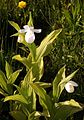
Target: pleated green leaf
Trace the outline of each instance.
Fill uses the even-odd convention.
[[[8,80],[8,84],[13,84],[22,70],[23,69],[21,69],[16,71],[10,75]]]
[[[65,69],[66,71],[65,66],[63,66],[58,72],[53,82],[53,96],[56,102],[57,101],[58,101],[60,95],[60,91],[59,87],[58,87],[60,82],[64,79],[65,79]]]
[[[28,70],[31,66],[30,57],[29,59],[25,57],[21,57],[20,55],[16,55],[11,58],[14,59],[22,63],[23,63],[26,67]]]
[[[49,50],[50,50],[49,47],[49,45],[53,43],[54,39],[55,40],[62,30],[63,29],[57,29],[59,30],[55,30],[50,33],[46,38],[45,37],[38,48],[37,47],[36,54],[36,60],[38,60],[42,57],[45,56],[45,53],[49,53],[48,49]]]
[[[13,72],[12,68],[6,60],[6,62],[5,69],[7,78],[9,78],[9,77]]]
[[[52,114],[53,105],[50,97],[47,95],[45,90],[40,86],[35,83],[29,83],[29,84],[40,98],[42,101],[44,105],[45,103],[46,108],[48,109],[51,114]]]
[[[55,104],[56,109],[55,113],[53,117],[53,120],[65,120],[70,116],[75,113],[82,110],[83,109],[80,105],[79,103],[72,99],[70,101],[60,102]]]
[[[1,88],[7,92],[8,92],[7,84],[7,80],[4,73],[1,71],[0,72],[0,84]]]
[[[29,20],[27,24],[29,25],[27,26],[33,26],[33,21],[31,11],[29,14]]]
[[[12,35],[9,37],[17,36],[20,34],[18,33],[16,33]]]
[[[0,94],[4,96],[8,96],[8,94],[4,92],[5,91],[0,88]]]
[[[18,32],[20,29],[20,28],[18,24],[13,21],[9,21],[9,22]]]
[[[52,86],[52,84],[50,83],[40,82],[36,82],[34,83],[44,88],[47,88]]]
[[[36,78],[35,81],[39,81],[43,75],[44,70],[44,66],[43,57],[41,57],[41,59],[37,62],[32,63],[32,69],[33,77]]]
[[[22,95],[16,94],[17,95],[13,95],[5,97],[4,102],[11,100],[16,101],[18,101],[25,104],[29,104],[29,100],[28,102]]]

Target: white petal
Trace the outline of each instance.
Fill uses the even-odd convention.
[[[74,91],[74,86],[68,83],[65,85],[66,92],[67,91],[69,93],[73,93]]]
[[[28,25],[24,25],[23,27],[26,33],[27,32],[31,29],[30,28]]]
[[[27,32],[25,35],[25,39],[27,43],[33,43],[35,39],[35,36],[33,32],[31,33]]]
[[[29,26],[28,25],[24,25],[23,28],[25,29],[29,29]]]
[[[28,27],[32,30],[35,28],[32,26]]]
[[[32,31],[36,33],[41,33],[42,30],[40,29],[33,29]]]
[[[25,33],[25,29],[21,29],[17,32],[21,33]]]
[[[76,87],[78,87],[78,84],[77,83],[73,81],[69,81],[68,83]]]

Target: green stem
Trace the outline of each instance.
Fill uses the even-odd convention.
[[[32,56],[32,61],[35,62],[36,56],[36,45],[34,43],[30,44],[29,44],[25,41],[24,40],[23,44],[28,47]]]

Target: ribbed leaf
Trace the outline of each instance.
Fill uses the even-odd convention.
[[[29,25],[27,26],[33,26],[33,21],[31,11],[29,14],[29,20],[27,24]]]
[[[5,97],[4,102],[11,100],[16,101],[17,101],[21,102],[25,104],[29,104],[29,100],[28,102],[22,95],[16,94],[17,95],[13,95]]]
[[[12,35],[9,37],[17,36],[20,34],[18,33],[16,33]]]
[[[33,77],[37,79],[34,81],[39,81],[43,75],[44,66],[43,57],[37,62],[34,62],[32,65],[32,69]]]
[[[0,85],[2,88],[3,89],[7,92],[8,92],[7,84],[7,80],[3,72],[1,70],[0,72]]]
[[[14,59],[24,64],[28,70],[31,66],[30,58],[29,61],[26,57],[22,57],[19,55],[15,55],[15,57],[14,55],[12,59]]]
[[[44,88],[47,88],[52,86],[52,84],[50,83],[40,82],[36,82],[34,83]]]
[[[9,94],[5,93],[0,87],[0,94],[4,96],[7,96]]]
[[[9,22],[18,32],[20,29],[20,28],[18,24],[12,21],[9,21]]]
[[[42,100],[45,105],[49,111],[51,114],[52,112],[53,107],[51,99],[46,93],[44,89],[35,83],[29,83],[30,85],[36,93]]]
[[[34,79],[32,75],[32,71],[30,70],[29,70],[24,78],[24,79],[21,84],[21,91],[23,95],[24,93],[25,97],[31,96],[32,95],[32,91],[33,91],[31,87],[30,85],[29,87],[29,82],[33,82]]]
[[[82,110],[83,109],[79,104],[79,103],[72,99],[70,101],[60,102],[57,104],[58,103],[55,104],[56,108],[56,111],[53,117],[53,120],[66,120],[67,118],[68,117],[73,114],[77,112]]]
[[[21,68],[20,70],[18,70],[13,73],[9,76],[8,82],[9,84],[13,84],[22,70]]]
[[[46,48],[50,48],[47,46],[53,43],[52,42],[55,40],[62,30],[63,29],[57,29],[59,30],[55,30],[52,32],[45,38],[44,39],[41,43],[39,47],[37,48],[36,53],[36,60],[39,60],[41,57],[45,55],[46,52],[47,54],[47,50],[50,50]]]
[[[12,68],[6,60],[6,62],[5,69],[7,78],[9,78],[9,77],[13,72]]]
[[[58,101],[60,95],[60,91],[58,86],[61,81],[65,78],[65,66],[63,66],[58,72],[53,82],[53,96],[56,102],[56,99]]]

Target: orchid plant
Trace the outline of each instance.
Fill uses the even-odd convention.
[[[43,58],[51,51],[53,42],[54,42],[62,30],[62,29],[55,30],[51,32],[48,36],[44,38],[40,45],[37,47],[34,42],[35,38],[35,36],[34,32],[36,33],[40,33],[41,31],[41,29],[34,29],[32,17],[30,12],[30,15],[28,23],[28,24],[23,26],[23,29],[20,29],[19,25],[16,23],[12,21],[9,21],[9,22],[17,31],[17,33],[11,36],[17,36],[17,42],[24,44],[30,51],[30,52],[27,57],[21,57],[21,55],[14,55],[12,59],[16,60],[22,63],[26,68],[26,74],[23,80],[21,81],[19,86],[15,84],[14,83],[15,79],[13,80],[10,76],[8,77],[12,80],[6,80],[9,85],[11,83],[7,81],[11,81],[12,86],[13,86],[17,89],[10,94],[5,95],[4,102],[9,101],[13,101],[12,104],[12,108],[10,111],[11,116],[12,116],[17,120],[40,120],[40,116],[45,116],[43,117],[47,120],[64,120],[68,117],[74,113],[79,111],[82,110],[82,106],[79,103],[72,99],[69,101],[59,102],[59,99],[61,94],[64,89],[64,88],[70,93],[74,92],[74,87],[76,87],[79,85],[71,80],[75,74],[78,70],[77,70],[68,76],[66,77],[65,73],[66,69],[64,65],[59,71],[52,83],[41,82],[40,79],[42,78],[44,70],[44,63]],[[38,96],[40,105],[42,106],[43,110],[42,112],[38,111],[37,110],[37,103],[36,105],[37,100],[37,96]],[[0,89],[0,91],[5,91],[4,87],[7,88],[9,87],[5,84],[5,82],[0,81],[0,85],[2,89]],[[50,96],[46,93],[46,89],[44,89],[49,87],[52,87],[52,92],[51,90],[52,95]],[[6,68],[7,74],[11,73],[10,72],[10,65],[8,64],[7,63]],[[0,78],[3,78],[3,81],[5,81],[5,77],[4,79],[3,74],[0,73]],[[19,75],[20,69],[18,72],[18,76]]]

